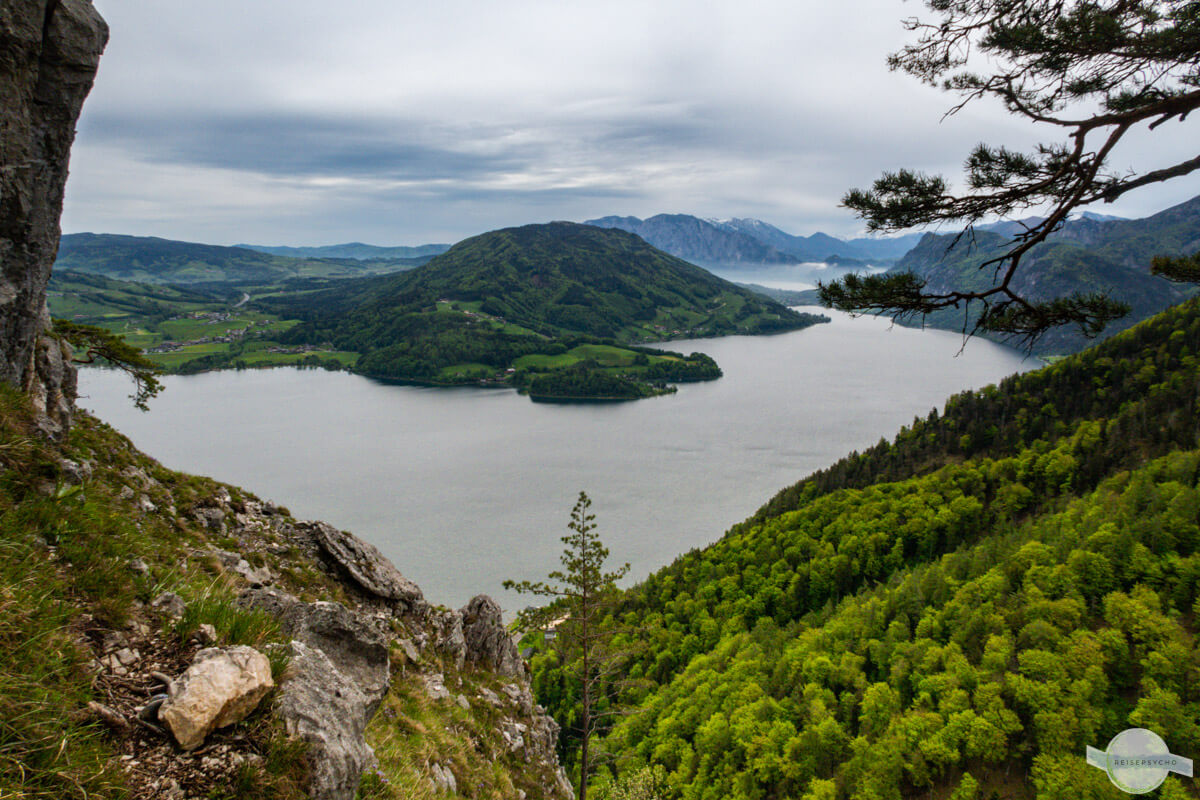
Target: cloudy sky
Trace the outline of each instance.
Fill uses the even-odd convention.
[[[351,0],[342,4],[326,0],[94,0],[113,32],[79,128],[63,221],[64,232],[115,232],[219,243],[324,244],[357,240],[386,245],[449,242],[496,227],[559,219],[580,220],[610,214],[649,216],[661,212],[758,217],[794,233],[858,234],[862,225],[837,203],[847,188],[868,185],[882,170],[905,166],[956,175],[967,150],[979,140],[1027,146],[1038,133],[985,103],[942,121],[952,97],[886,70],[885,57],[908,39],[899,21],[922,7],[899,0],[602,0]],[[1196,121],[1136,139],[1117,155],[1115,166],[1137,168],[1195,156]],[[1142,217],[1200,193],[1200,179],[1191,177],[1135,194],[1102,212]]]

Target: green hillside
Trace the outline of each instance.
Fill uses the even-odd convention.
[[[200,310],[220,300],[212,295],[184,287],[140,283],[117,280],[99,274],[56,270],[51,277],[47,289],[47,300],[53,317],[95,324],[103,324],[128,318],[166,318],[182,311]]]
[[[1199,303],[1192,301],[1051,367],[1005,380],[1000,386],[958,395],[895,437],[792,486],[710,548],[690,552],[624,594],[614,618],[634,627],[643,648],[624,671],[640,685],[607,693],[636,709],[603,738],[603,751],[622,754],[614,771],[624,778],[654,764],[666,771],[667,798],[891,799],[918,795],[941,798],[1117,798],[1121,794],[1082,758],[1086,744],[1102,748],[1121,729],[1138,726],[1156,730],[1179,753],[1194,756],[1200,748],[1200,658],[1195,643],[1200,594]],[[550,653],[532,661],[540,698],[568,729],[574,721],[575,691]],[[1196,797],[1172,778],[1160,797]]]
[[[260,252],[242,247],[229,247],[146,237],[106,234],[81,233],[62,235],[55,267],[56,271],[66,270],[95,273],[128,281],[181,284],[204,283],[267,284],[293,278],[321,277],[332,278],[357,277],[409,269],[428,260],[428,257],[376,259],[369,261],[327,258],[296,258]]]
[[[510,368],[518,385],[540,370],[571,365],[546,359],[569,354],[582,343],[605,343],[625,349],[627,363],[597,363],[611,372],[663,380],[704,379],[719,376],[719,371],[692,360],[677,366],[629,348],[636,343],[674,338],[779,332],[806,327],[824,318],[800,314],[655,249],[631,234],[568,223],[554,223],[499,230],[468,239],[411,273],[343,283],[327,290],[298,296],[281,295],[260,301],[264,308],[305,321],[287,333],[287,342],[325,344],[362,353],[359,370],[380,377],[441,382],[479,379]],[[606,382],[585,365],[574,383]],[[552,396],[565,386],[559,375]],[[640,376],[643,367],[655,367],[650,376]]]
[[[1021,295],[1042,301],[1076,292],[1104,292],[1131,305],[1131,313],[1105,330],[1108,337],[1190,296],[1195,290],[1149,274],[1150,262],[1155,255],[1185,255],[1200,249],[1200,196],[1145,219],[1104,221],[1086,218],[1069,222],[1049,241],[1035,248],[1023,260],[1012,287]],[[1009,237],[986,231],[979,231],[956,242],[954,235],[928,235],[892,269],[897,272],[913,272],[927,281],[927,290],[937,292],[953,288],[983,290],[993,285],[995,267],[984,267],[985,262],[1000,255],[1011,242]],[[1035,354],[1063,354],[1077,351],[1093,343],[1071,326],[1050,332],[1034,346]],[[929,316],[926,324],[959,331],[963,326],[963,312],[950,309]]]

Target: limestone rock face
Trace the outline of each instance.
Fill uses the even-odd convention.
[[[3,3],[0,15],[0,95],[5,101],[0,107],[0,182],[0,379],[25,389],[32,397],[46,429],[52,433],[63,433],[69,424],[76,383],[69,350],[41,336],[49,321],[45,304],[45,291],[59,243],[61,210],[70,149],[82,104],[92,86],[100,56],[109,38],[107,26],[88,0],[27,0]]]
[[[524,676],[525,666],[515,643],[503,625],[501,607],[487,595],[477,595],[461,611],[466,649],[466,661],[511,677]]]
[[[390,638],[382,619],[329,602],[305,603],[283,592],[259,587],[243,593],[241,603],[264,610],[279,620],[286,633],[292,637],[292,655],[277,708],[289,734],[306,740],[312,770],[310,791],[315,800],[353,800],[363,771],[375,764],[374,754],[365,740],[365,730],[387,691],[391,677],[388,647]]]
[[[411,610],[424,605],[423,595],[419,587],[401,574],[391,562],[374,546],[349,533],[341,531],[323,522],[306,523],[323,553],[349,575],[361,589],[372,595],[388,601],[403,603]]]
[[[183,750],[192,750],[200,746],[211,731],[243,720],[256,708],[259,702],[274,685],[269,662],[265,655],[246,645],[220,648],[206,648],[197,653],[192,664],[172,686],[170,695],[159,710],[159,718],[168,728]]]
[[[364,732],[379,698],[369,698],[354,681],[336,667],[326,652],[295,639],[292,644],[289,674],[278,707],[288,734],[302,739],[309,744],[309,758],[312,771],[309,790],[314,800],[353,800],[364,770],[370,768],[376,763],[373,751],[365,741]]]

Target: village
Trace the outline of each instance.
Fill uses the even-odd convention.
[[[177,352],[189,346],[213,344],[232,344],[256,333],[263,334],[271,324],[271,320],[249,320],[245,327],[229,329],[218,335],[200,337],[188,340],[165,340],[145,350],[149,354]],[[207,324],[215,325],[229,321],[234,315],[229,311],[197,311],[174,317],[166,321],[189,320],[203,321]],[[300,354],[321,350],[316,345],[298,345],[292,346],[272,345],[266,348],[266,352],[277,354]],[[257,326],[265,329],[256,332],[251,330]]]

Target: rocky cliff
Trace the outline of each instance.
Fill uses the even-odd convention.
[[[108,35],[106,24],[87,0],[5,0],[0,7],[0,97],[5,98],[0,114],[0,362],[0,379],[23,388],[33,399],[46,429],[60,434],[69,423],[75,383],[69,355],[56,340],[43,336],[49,322],[45,304],[45,289],[58,246],[60,216],[70,150],[79,113],[92,84]]]

